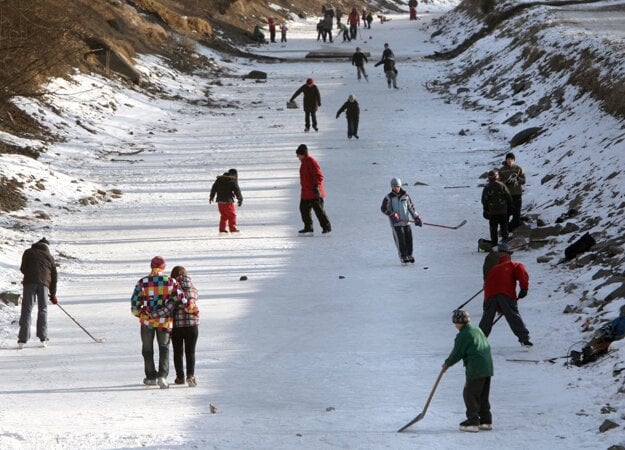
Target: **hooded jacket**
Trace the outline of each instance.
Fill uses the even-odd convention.
[[[494,295],[503,294],[517,301],[516,286],[518,281],[520,289],[528,290],[529,286],[529,276],[524,265],[518,262],[512,261],[509,255],[503,255],[499,257],[498,264],[491,268],[486,277],[484,285],[484,300],[486,301]]]
[[[40,241],[35,243],[23,253],[20,270],[24,276],[23,280],[23,284],[42,284],[48,288],[50,296],[56,295],[57,289],[57,272],[54,260],[47,245]]]
[[[215,198],[218,203],[231,203],[237,200],[240,206],[243,200],[243,198],[236,177],[227,172],[222,175],[217,177],[211,189],[210,196],[211,203]]]
[[[304,98],[303,105],[304,111],[309,112],[315,112],[321,105],[320,93],[316,85],[314,83],[310,85],[305,84],[300,87],[293,95],[290,100],[290,103],[294,101],[296,97],[303,93]]]

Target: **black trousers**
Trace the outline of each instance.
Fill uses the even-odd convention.
[[[312,120],[312,124],[313,128],[317,128],[317,124],[316,111],[305,111],[305,126],[307,130],[310,128],[311,122],[311,118]]]
[[[311,210],[313,210],[323,230],[331,230],[331,224],[324,210],[324,198],[320,198],[316,199],[300,199],[300,213],[306,229],[313,230],[313,225],[311,213]]]
[[[520,221],[522,204],[522,195],[513,195],[512,198],[513,209],[512,212],[512,217],[509,223],[509,230],[513,230],[520,225]]]
[[[399,256],[402,261],[407,257],[411,257],[413,252],[413,244],[412,231],[410,225],[403,226],[392,226],[394,240],[397,247]]]
[[[347,131],[348,137],[357,136],[358,132],[359,118],[347,118]]]
[[[185,373],[183,363],[183,355],[186,360],[187,376],[194,376],[195,360],[195,350],[198,337],[198,325],[187,327],[173,327],[171,335],[171,339],[173,347],[173,359],[177,378],[185,379]]]
[[[483,315],[480,321],[479,326],[486,336],[489,336],[492,329],[494,318],[498,311],[501,311],[513,332],[521,343],[529,339],[529,333],[520,315],[518,308],[517,301],[503,294],[496,294],[485,301],[483,308]]]
[[[492,416],[490,410],[489,398],[491,377],[484,377],[466,381],[463,392],[463,396],[466,408],[466,414],[467,418],[473,425],[486,424],[492,424]]]
[[[508,239],[508,217],[505,213],[500,215],[491,215],[489,219],[489,224],[491,241],[493,245],[497,245],[498,241],[498,228],[501,228],[502,239],[505,241]]]

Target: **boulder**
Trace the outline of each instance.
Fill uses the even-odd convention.
[[[605,419],[599,428],[599,432],[603,433],[610,430],[610,429],[619,428],[619,425],[613,421],[609,419]]]
[[[253,70],[248,73],[248,74],[243,76],[242,78],[244,79],[265,80],[267,79],[267,73],[262,71],[257,70]]]
[[[0,301],[1,301],[6,304],[12,304],[16,306],[18,306],[20,302],[20,300],[21,294],[14,293],[6,291],[1,293],[0,294]]]
[[[537,136],[543,132],[543,127],[530,127],[518,133],[511,139],[509,143],[511,148],[521,145],[530,141]]]

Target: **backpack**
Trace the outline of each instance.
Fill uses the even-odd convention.
[[[505,190],[501,185],[495,183],[491,183],[485,187],[485,193],[487,212],[491,215],[504,215],[508,213],[508,207],[506,195]]]

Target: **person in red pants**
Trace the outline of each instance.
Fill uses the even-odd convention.
[[[236,221],[236,216],[235,199],[239,207],[242,205],[243,198],[238,183],[238,173],[236,169],[230,169],[229,171],[220,176],[218,176],[211,189],[209,203],[212,203],[215,198],[217,202],[220,214],[219,233],[235,233],[239,232]]]

